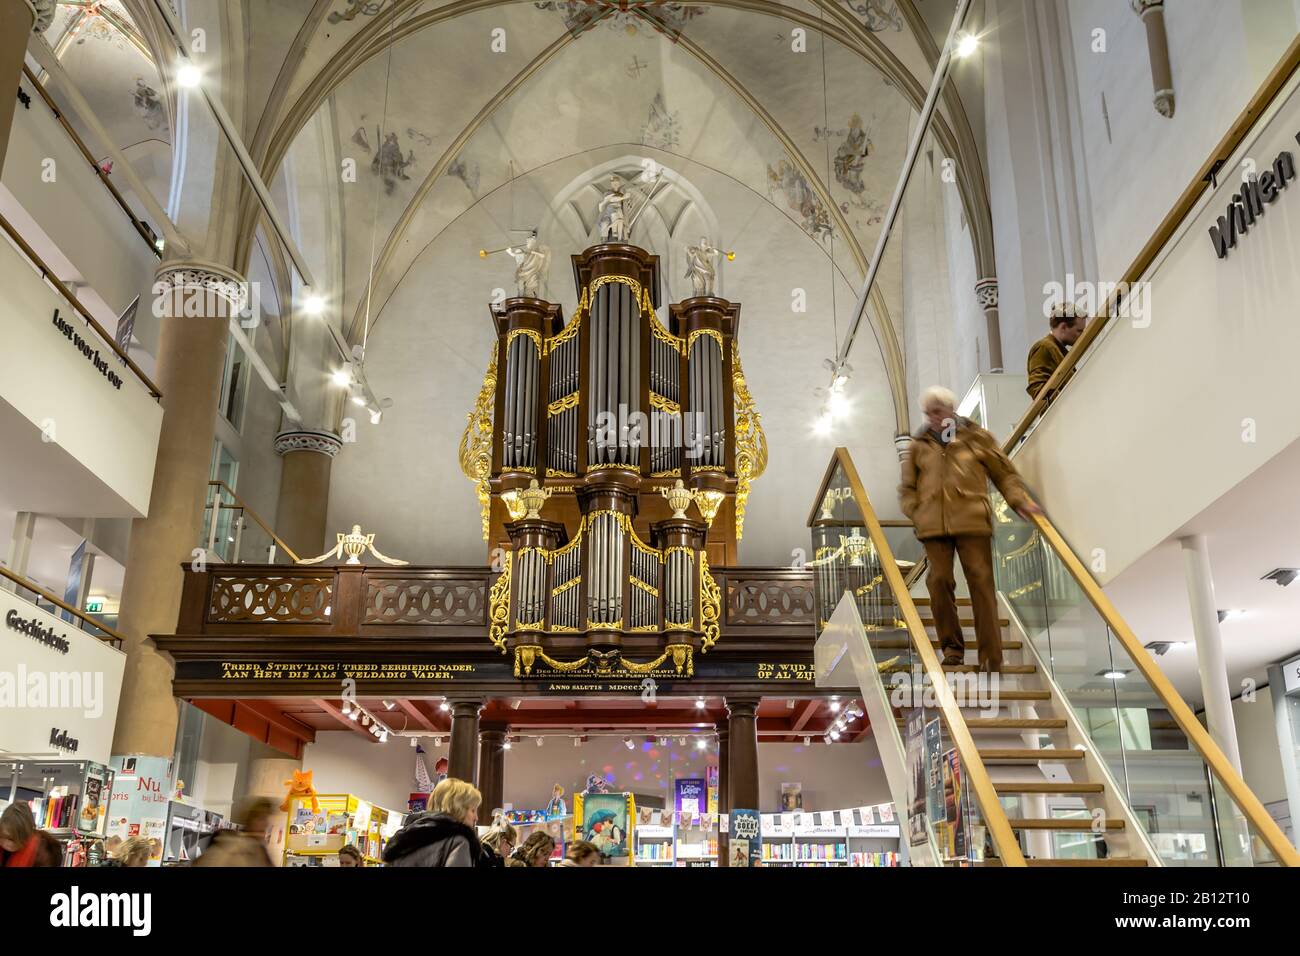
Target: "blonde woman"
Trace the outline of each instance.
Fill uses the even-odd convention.
[[[514,848],[518,843],[518,832],[515,827],[505,820],[503,815],[496,815],[490,830],[482,837],[483,851],[480,867],[495,868],[504,866],[504,861],[509,858]]]
[[[138,836],[134,836],[127,839],[115,848],[110,857],[110,865],[125,867],[143,867],[147,866],[152,854],[153,849],[150,839]]]
[[[383,857],[386,865],[406,867],[476,867],[482,855],[482,848],[475,829],[478,809],[482,801],[481,793],[470,784],[454,778],[447,778],[436,785],[428,800],[426,812],[415,815],[394,836],[385,849]]]

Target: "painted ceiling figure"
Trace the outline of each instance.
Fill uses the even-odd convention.
[[[855,113],[850,119],[844,142],[837,148],[834,164],[836,180],[856,196],[864,192],[865,188],[862,178],[864,167],[872,145],[859,115]]]
[[[699,245],[687,247],[687,266],[685,277],[691,279],[694,296],[713,296],[716,279],[716,262],[720,251],[711,245],[707,237],[701,237]]]
[[[413,151],[404,158],[396,132],[383,135],[383,140],[371,164],[372,171],[382,176],[387,194],[391,194],[398,180],[410,180],[404,170],[415,161]]]
[[[539,243],[537,235],[533,233],[522,246],[511,247],[506,250],[515,260],[517,264],[515,276],[519,296],[539,298],[541,282],[547,276],[551,253],[549,247]]]

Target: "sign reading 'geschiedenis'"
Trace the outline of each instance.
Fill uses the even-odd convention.
[[[58,331],[80,351],[83,356],[94,365],[95,369],[101,373],[114,388],[120,390],[124,381],[112,370],[107,360],[101,357],[100,352],[81,336],[68,321],[61,317],[57,307],[54,311],[52,323]]]
[[[59,634],[51,627],[44,626],[35,618],[27,619],[20,616],[16,610],[10,609],[5,616],[5,625],[12,630],[22,633],[64,654],[69,653],[69,643],[66,637]]]
[[[1226,258],[1230,249],[1235,248],[1239,237],[1244,236],[1264,214],[1267,205],[1271,205],[1297,174],[1295,163],[1291,152],[1281,151],[1269,169],[1245,179],[1239,191],[1231,196],[1225,212],[1208,231],[1218,259]],[[1300,132],[1295,137],[1300,143]]]

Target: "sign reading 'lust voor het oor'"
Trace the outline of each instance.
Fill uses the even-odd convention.
[[[124,381],[110,368],[108,361],[101,356],[99,350],[81,336],[68,321],[64,319],[56,308],[53,315],[52,324],[106,379],[114,388],[120,390]]]

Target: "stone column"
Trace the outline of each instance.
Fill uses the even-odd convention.
[[[257,797],[266,797],[274,802],[273,825],[268,834],[267,845],[273,859],[278,863],[282,860],[285,842],[287,814],[278,810],[288,790],[286,782],[291,780],[293,771],[302,769],[301,759],[289,757],[283,753],[257,740],[250,740],[247,790],[244,801]],[[240,809],[242,801],[236,800],[232,808],[232,813]]]
[[[974,288],[977,301],[986,318],[990,370],[994,372],[1003,372],[1003,359],[998,310],[999,304],[999,289],[997,277],[987,277],[977,281]]]
[[[479,716],[483,702],[479,699],[449,700],[452,712],[449,754],[448,777],[473,783],[477,778],[477,764],[479,741]]]
[[[479,820],[481,824],[489,824],[493,810],[503,808],[504,792],[504,745],[507,735],[505,726],[484,726],[479,735],[479,750],[477,786],[484,799],[479,811]]]
[[[1175,98],[1167,37],[1164,19],[1164,0],[1131,0],[1132,9],[1142,20],[1146,30],[1149,57],[1153,88],[1153,106],[1158,113],[1167,118],[1172,118],[1175,110]]]
[[[281,432],[275,439],[274,449],[283,461],[274,529],[281,539],[302,558],[316,557],[325,550],[327,510],[332,461],[341,449],[342,443],[340,436],[324,431],[300,429]]]
[[[1204,535],[1192,535],[1178,539],[1182,548],[1204,705],[1207,729],[1237,773],[1241,775],[1241,765],[1227,673],[1208,551],[1208,544]]]
[[[717,727],[719,752],[718,765],[718,815],[727,814],[730,808],[728,800],[729,788],[729,773],[728,769],[729,751],[729,730],[727,726]],[[718,843],[718,866],[729,866],[727,848],[729,835],[720,831]]]
[[[173,633],[177,623],[182,585],[181,564],[196,557],[211,463],[215,417],[228,334],[228,319],[244,308],[248,285],[236,273],[217,265],[173,260],[159,265],[154,290],[163,308],[156,379],[163,396],[164,413],[147,517],[133,521],[118,627],[124,635],[127,658],[113,748],[115,755],[172,755],[178,715],[172,693],[173,665],[145,642],[152,633]]]
[[[31,512],[18,512],[15,517],[8,565],[9,571],[26,578],[36,519],[36,515]],[[17,583],[2,578],[0,585],[10,591],[16,591]]]
[[[727,788],[728,810],[734,808],[760,810],[758,750],[756,710],[759,703],[757,698],[736,699],[728,698],[726,704],[729,717],[728,730],[728,778]]]
[[[0,76],[10,77],[4,83],[5,94],[0,97],[0,171],[2,171],[15,109],[18,103],[17,94],[25,53],[30,35],[43,33],[49,26],[55,14],[56,0],[37,0],[30,4],[24,0],[0,0]]]

